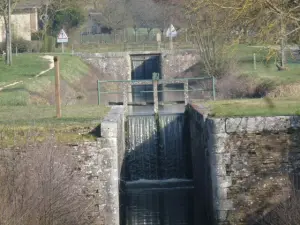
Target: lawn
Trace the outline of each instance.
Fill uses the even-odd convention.
[[[47,106],[43,105],[37,106],[31,105],[33,106],[0,106],[0,124],[5,124],[30,125],[52,126],[53,125],[58,126],[68,124],[82,124],[94,122],[99,123],[104,116],[105,116],[109,109],[108,107],[95,105],[83,105],[62,106],[62,118],[60,119],[55,118],[56,113],[55,106]]]
[[[38,74],[42,70],[46,70],[49,66],[49,62],[43,59],[37,54],[27,54],[21,55],[14,58],[19,59],[14,61],[12,68],[11,68],[0,62],[0,67],[6,68],[4,70],[0,70],[0,77],[3,83],[8,84],[14,81],[24,81],[21,83],[13,86],[0,91],[0,106],[10,105],[17,106],[30,104],[30,93],[34,93],[37,95],[42,94],[47,91],[52,90],[51,87],[54,86],[54,69],[51,70],[44,74],[39,77],[35,78],[34,76]],[[88,65],[83,62],[77,57],[69,55],[59,55],[60,65],[60,70],[61,78],[69,84],[71,85],[78,84],[81,78],[88,74],[89,69]],[[17,61],[20,59],[22,59],[27,63]],[[14,74],[16,70],[18,73]]]
[[[208,107],[210,112],[210,115],[214,117],[226,117],[247,116],[268,116],[291,115],[300,115],[300,101],[297,99],[290,99],[286,98],[280,99],[276,99],[263,98],[259,99],[250,99],[234,100],[212,101],[203,104]]]
[[[265,60],[267,56],[272,55],[272,51],[274,54],[274,50],[270,50],[269,48],[262,48],[250,46],[242,45],[238,45],[235,49],[240,69],[242,74],[250,76],[254,79],[260,81],[271,81],[275,83],[273,84],[279,85],[284,84],[288,84],[300,81],[300,61],[297,61],[293,55],[289,51],[287,54],[288,65],[287,63],[288,70],[282,71],[278,71],[275,65],[276,62],[274,56],[267,61]],[[254,68],[254,63],[253,56],[254,52],[256,55],[256,71]]]
[[[13,58],[13,62],[12,66],[9,66],[5,64],[4,58],[0,57],[0,87],[4,86],[6,84],[25,79],[32,78],[38,74],[42,71],[47,69],[49,66],[49,62],[46,60],[36,55],[33,55],[29,54],[23,55],[19,54],[18,56],[14,56]]]
[[[62,119],[55,118],[55,106],[0,106],[0,147],[8,147],[16,145],[21,145],[29,142],[35,143],[44,140],[51,135],[54,135],[59,142],[70,143],[74,144],[83,141],[87,141],[94,140],[100,134],[98,129],[94,134],[89,133],[94,129],[97,128],[104,117],[108,112],[110,108],[103,106],[85,106],[75,105],[62,108]]]

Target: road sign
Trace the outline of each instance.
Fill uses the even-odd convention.
[[[65,31],[62,29],[58,35],[57,38],[57,43],[67,43],[68,41],[68,37]]]
[[[166,37],[171,37],[169,36],[173,37],[176,37],[177,36],[177,32],[174,26],[171,24],[169,28],[167,29],[166,33]]]

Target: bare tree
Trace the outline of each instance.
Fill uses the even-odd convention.
[[[276,44],[280,45],[280,62],[277,66],[279,70],[284,70],[285,66],[286,58],[285,54],[287,43],[290,39],[298,35],[300,31],[300,0],[263,0],[235,1],[225,0],[223,1],[215,0],[208,1],[211,6],[222,10],[231,12],[230,18],[242,27],[252,32],[254,37],[258,43],[267,44]]]
[[[187,14],[190,28],[190,32],[198,48],[199,54],[202,61],[205,67],[206,73],[210,76],[220,77],[225,75],[230,65],[229,61],[230,59],[230,54],[226,51],[227,47],[231,45],[234,42],[235,38],[231,32],[234,25],[231,15],[231,10],[224,10],[215,6],[209,1],[187,0],[185,5],[186,13]]]
[[[88,2],[93,4],[94,5],[94,9],[93,9],[98,15],[96,21],[100,24],[109,28],[113,29],[114,33],[114,42],[116,38],[116,31],[119,30],[123,29],[127,27],[132,24],[132,18],[126,7],[126,0],[87,0]]]
[[[0,3],[0,19],[3,18],[4,25],[6,37],[5,39],[6,45],[6,59],[7,57],[6,63],[10,65],[11,63],[12,65],[12,58],[11,39],[11,30],[10,28],[11,22],[10,20],[11,14],[13,10],[19,1],[20,0],[2,0]]]

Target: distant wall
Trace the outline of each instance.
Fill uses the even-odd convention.
[[[161,54],[161,67],[162,75],[163,79],[167,79],[171,78],[192,76],[190,74],[190,69],[198,63],[199,59],[197,53],[194,51],[186,51],[180,50],[172,52],[171,51],[155,52],[132,52],[98,53],[76,53],[76,55],[80,56],[84,61],[91,65],[99,71],[98,78],[100,80],[130,80],[132,71],[131,61],[130,54]],[[111,91],[116,90],[116,84],[111,83],[105,85],[106,90]],[[109,97],[115,101],[122,101],[122,95],[118,95],[110,94]],[[171,97],[167,97],[167,95],[174,95],[174,93],[165,93],[167,99],[171,99]],[[103,99],[108,98],[108,95],[103,95]],[[183,96],[183,92],[178,94]]]
[[[100,74],[102,74],[104,78],[109,77],[113,80],[116,79],[122,80],[131,78],[131,66],[130,55],[132,54],[136,55],[139,54],[161,54],[162,64],[162,72],[164,78],[173,78],[181,76],[186,73],[188,69],[195,65],[199,60],[197,53],[194,51],[187,51],[182,50],[171,52],[172,51],[154,52],[131,52],[91,53],[75,53],[79,56],[85,61],[93,66],[98,69]]]
[[[256,117],[224,118],[216,119],[207,117],[204,110],[197,105],[193,105],[190,111],[191,119],[191,142],[194,162],[196,190],[207,194],[195,193],[199,199],[211,198],[215,224],[232,224],[230,225],[252,224],[258,221],[260,216],[287,199],[291,188],[294,184],[290,178],[298,175],[298,171],[300,167],[300,152],[299,148],[300,144],[300,117],[280,116],[282,117]],[[211,205],[206,205],[209,210]]]

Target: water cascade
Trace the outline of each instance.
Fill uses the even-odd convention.
[[[177,114],[141,115],[132,115],[128,116],[126,124],[126,151],[123,175],[124,187],[121,192],[124,218],[122,220],[123,225],[193,225],[193,203],[194,189],[190,148],[188,139],[189,137],[189,123],[184,113]]]

